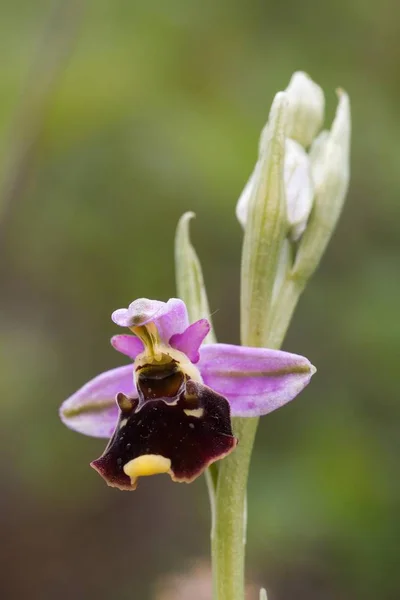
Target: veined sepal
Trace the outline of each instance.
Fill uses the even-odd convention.
[[[215,343],[215,337],[212,326],[209,304],[200,261],[190,239],[190,232],[189,227],[191,219],[195,217],[194,212],[187,212],[183,214],[178,223],[175,239],[175,257],[176,279],[178,296],[183,299],[187,307],[190,318],[193,321],[206,318],[210,325],[210,330],[203,343]]]

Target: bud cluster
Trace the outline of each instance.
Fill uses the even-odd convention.
[[[288,235],[292,241],[297,242],[305,231],[316,197],[328,179],[336,178],[341,193],[334,203],[341,207],[348,183],[349,173],[348,164],[349,152],[350,118],[348,96],[339,90],[339,103],[334,122],[330,131],[320,131],[324,120],[325,99],[322,89],[303,72],[294,73],[286,90],[287,102],[286,131],[284,165],[284,182],[287,219],[289,228]],[[257,183],[257,169],[260,163],[260,157],[240,197],[237,206],[237,217],[244,228],[246,224],[248,209],[251,195]],[[259,152],[260,156],[267,141],[265,127],[260,137]],[[336,144],[334,162],[327,149],[331,144]]]
[[[346,194],[349,180],[350,110],[349,98],[343,90],[338,91],[339,100],[334,119],[330,130],[321,130],[324,121],[325,101],[322,89],[303,72],[295,72],[292,77],[286,90],[277,94],[272,105],[268,120],[260,136],[258,161],[238,201],[236,209],[237,218],[245,230],[242,271],[247,289],[242,296],[244,314],[248,312],[249,297],[254,311],[254,297],[260,313],[266,313],[269,323],[274,302],[287,282],[296,280],[300,291],[317,267],[338,220]]]

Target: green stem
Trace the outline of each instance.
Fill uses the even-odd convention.
[[[219,467],[217,488],[214,500],[214,507],[212,545],[214,600],[244,600],[245,589],[244,570],[245,572],[246,514],[246,492],[251,456],[259,419],[255,418],[238,418],[233,420],[235,434],[239,440],[238,448],[220,463]],[[271,323],[267,347],[279,348],[282,343],[303,287],[290,278],[283,286]],[[249,339],[242,342],[247,345],[256,345]]]
[[[248,473],[253,445],[258,423],[258,418],[244,419],[234,419],[234,430],[240,442],[236,450],[220,463],[215,508],[214,534],[212,538],[212,557],[214,578],[214,600],[244,600],[244,568],[246,525],[246,494]]]

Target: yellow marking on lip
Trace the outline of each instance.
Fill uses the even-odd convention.
[[[184,409],[184,413],[188,416],[192,416],[197,418],[201,418],[204,414],[204,409],[202,408],[199,408],[195,409]]]
[[[125,473],[131,480],[132,485],[135,485],[136,478],[143,476],[149,476],[169,472],[171,465],[171,460],[160,455],[150,454],[146,455],[143,455],[133,459],[124,465],[123,469]]]
[[[184,353],[177,350],[167,345],[160,342],[157,348],[158,352],[156,356],[148,350],[146,343],[144,351],[137,356],[134,362],[135,379],[137,383],[138,376],[143,367],[154,365],[161,366],[162,364],[169,365],[174,361],[175,361],[177,369],[184,373],[187,377],[196,382],[202,383],[203,381],[199,370]]]

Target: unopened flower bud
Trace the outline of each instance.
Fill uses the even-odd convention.
[[[316,138],[310,151],[311,171],[314,183],[315,194],[313,210],[308,226],[301,240],[293,269],[293,274],[305,281],[312,275],[318,264],[335,227],[344,203],[348,187],[350,170],[349,159],[351,124],[349,99],[346,93],[340,90],[338,93],[339,101],[335,117],[330,131],[324,131]]]
[[[308,218],[312,208],[313,198],[313,186],[311,177],[309,157],[303,147],[296,142],[290,139],[286,139],[285,144],[284,173],[283,171],[286,202],[286,214],[289,227],[289,236],[292,241],[297,241],[305,230]],[[236,211],[237,217],[242,226],[245,227],[247,219],[248,209],[250,198],[257,183],[256,176],[260,162],[259,160],[245,187],[238,201]]]
[[[284,180],[285,135],[287,111],[287,93],[279,92],[274,99],[267,124],[261,136],[259,159],[245,194],[244,206],[246,223],[242,258],[241,333],[243,342],[253,346],[262,346],[267,344],[266,336],[267,325],[272,309],[272,299],[274,284],[279,263],[281,247],[287,232]],[[239,205],[236,213],[242,212]]]
[[[313,185],[311,177],[310,162],[309,157],[303,147],[299,143],[287,138],[285,148],[284,179],[285,184],[286,196],[287,216],[290,227],[289,237],[292,241],[296,241],[300,238],[304,231],[312,208],[314,193]]]
[[[324,111],[324,97],[321,89],[304,73],[299,72],[294,74],[286,91],[276,96],[268,121],[260,136],[258,161],[237,203],[236,214],[245,231],[245,237],[242,266],[242,331],[247,344],[260,344],[271,319],[276,321],[274,304],[282,295],[290,296],[292,287],[298,295],[316,268],[336,225],[346,194],[349,180],[350,106],[347,94],[339,90],[339,103],[331,131],[323,131],[317,135],[322,123]],[[264,314],[264,326],[256,330],[246,321],[251,309],[253,313]],[[285,331],[288,323],[281,322],[274,329]]]
[[[300,143],[303,147],[308,147],[323,125],[325,101],[322,89],[315,83],[311,79],[306,73],[298,71],[294,73],[286,90],[289,102],[287,128],[286,133],[288,137],[293,139]]]

